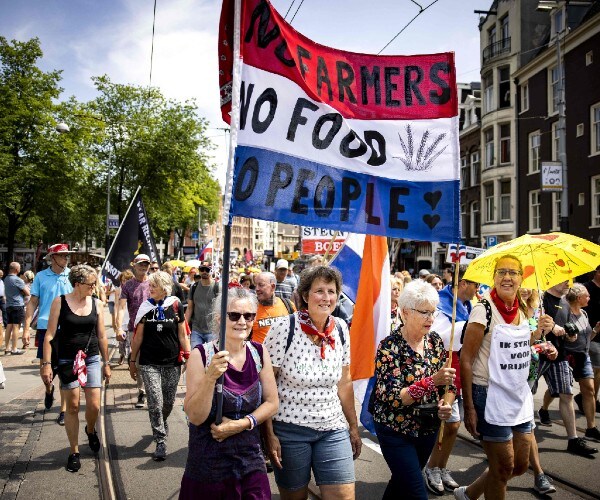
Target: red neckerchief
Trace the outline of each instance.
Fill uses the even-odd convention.
[[[508,308],[503,300],[499,298],[495,289],[493,289],[490,294],[493,301],[502,317],[507,324],[512,324],[519,310],[518,303],[518,299],[515,297],[512,308]]]
[[[328,344],[332,349],[335,349],[335,340],[332,334],[335,328],[335,320],[330,316],[328,317],[324,332],[319,332],[310,318],[306,309],[298,311],[298,317],[301,329],[306,335],[315,335],[322,339],[321,348],[321,358],[325,360],[325,349]]]

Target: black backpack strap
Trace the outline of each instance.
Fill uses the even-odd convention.
[[[289,299],[285,298],[282,297],[281,300],[283,301],[286,308],[289,314],[293,314],[294,312],[294,310],[291,302]]]
[[[490,302],[486,299],[483,299],[479,302],[484,305],[486,313],[486,323],[484,331],[484,335],[488,334],[490,328],[492,317],[492,310]],[[464,324],[461,334],[460,341],[462,345],[464,342],[464,337],[468,323],[468,319]]]
[[[336,325],[338,332],[342,345],[343,347],[345,344],[345,337],[340,322],[334,317],[333,316],[335,323],[336,321]]]
[[[287,353],[288,350],[292,342],[294,334],[295,326],[295,317],[294,313],[289,315],[290,325],[287,340],[285,349],[284,354]]]

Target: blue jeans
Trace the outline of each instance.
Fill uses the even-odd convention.
[[[391,478],[384,493],[383,499],[421,499],[426,500],[428,496],[421,472],[427,461],[433,449],[438,433],[418,437],[414,437],[395,431],[384,425],[375,422],[375,429],[384,458],[391,472]]]
[[[350,484],[355,482],[353,454],[348,429],[343,429],[324,431],[320,431],[303,426],[288,423],[273,421],[273,429],[280,442],[281,447],[282,469],[274,468],[275,479],[278,486],[284,489],[292,491],[301,489],[310,483],[311,467],[318,485]]]
[[[192,331],[190,339],[191,349],[194,349],[198,345],[207,343],[215,339],[217,336],[210,332],[200,332],[193,330]]]

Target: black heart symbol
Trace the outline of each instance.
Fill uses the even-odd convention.
[[[440,200],[442,196],[442,192],[440,191],[436,191],[434,192],[429,192],[425,193],[424,198],[425,201],[431,206],[432,210],[436,210],[435,209]]]
[[[423,216],[423,221],[428,225],[430,229],[432,229],[438,224],[440,220],[440,216],[438,215],[434,215],[432,216],[428,214],[427,214]]]

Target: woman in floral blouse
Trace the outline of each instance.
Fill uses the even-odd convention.
[[[455,389],[451,384],[447,402],[442,401],[444,385],[454,383],[455,369],[445,366],[446,355],[441,338],[430,330],[437,312],[438,294],[431,285],[420,280],[416,280],[406,285],[398,304],[403,325],[380,343],[376,358],[376,383],[371,407],[382,452],[392,474],[383,498],[402,498],[427,499],[427,494],[421,472],[434,446],[440,421],[450,418]],[[430,418],[418,415],[419,405],[434,403]]]

